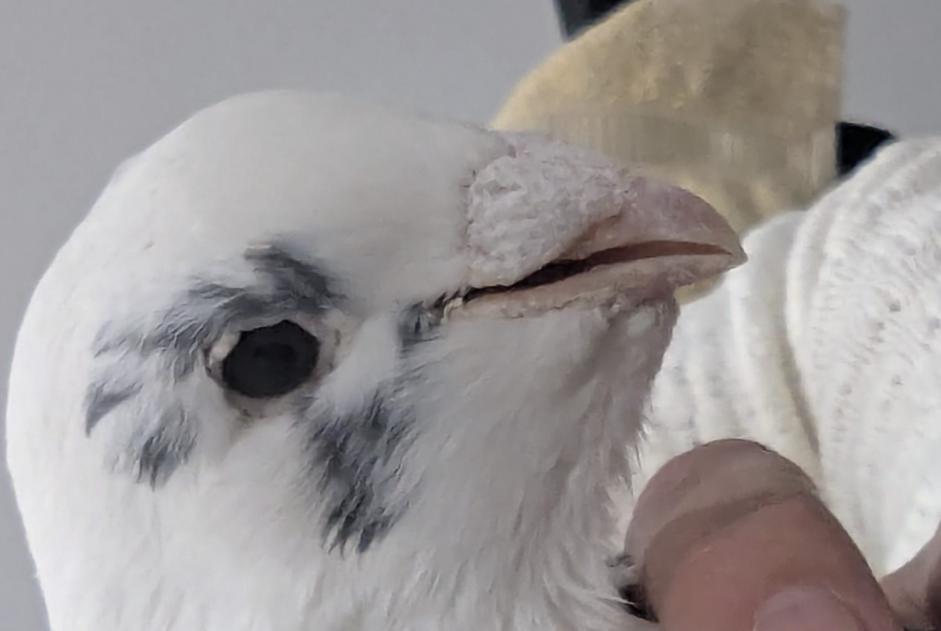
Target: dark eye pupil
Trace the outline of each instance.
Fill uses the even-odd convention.
[[[240,336],[239,341],[222,363],[222,376],[225,384],[234,391],[251,398],[269,398],[289,393],[308,379],[316,367],[319,350],[319,341],[304,329],[291,322],[285,321],[274,325],[245,332]]]

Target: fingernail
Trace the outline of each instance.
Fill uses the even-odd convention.
[[[855,615],[831,592],[818,588],[790,588],[773,596],[760,607],[755,616],[754,631],[865,631],[864,627]]]

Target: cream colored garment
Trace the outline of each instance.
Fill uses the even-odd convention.
[[[828,503],[855,538],[878,573],[898,568],[933,534],[941,519],[941,184],[941,139],[900,143],[883,150],[873,162],[804,213],[791,213],[775,218],[746,238],[750,262],[729,274],[715,292],[685,307],[652,394],[649,435],[635,487],[639,489],[664,460],[705,441],[728,437],[755,438],[799,463],[816,479]]]
[[[591,146],[630,166],[643,165],[662,176],[699,194],[717,208],[741,232],[770,215],[810,203],[835,177],[834,127],[840,112],[844,10],[834,3],[806,0],[636,0],[562,48],[520,83],[492,124],[498,128],[538,130],[571,142]]]

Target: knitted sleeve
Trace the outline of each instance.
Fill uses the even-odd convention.
[[[898,143],[886,149],[856,175],[832,191],[808,211],[783,214],[754,231],[744,241],[751,261],[731,273],[713,293],[685,308],[652,393],[646,439],[641,446],[634,488],[638,490],[663,461],[702,442],[732,436],[760,441],[803,466],[816,481],[828,505],[845,524],[878,574],[901,566],[934,532],[941,521],[941,242],[941,139]]]

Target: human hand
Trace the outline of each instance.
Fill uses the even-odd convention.
[[[640,495],[626,543],[626,552],[635,564],[638,584],[637,597],[665,631],[857,631],[897,631],[901,629],[878,582],[850,537],[818,498],[810,480],[795,464],[756,444],[736,439],[709,443],[669,461],[654,477]],[[910,594],[917,582],[910,578],[903,593]]]

